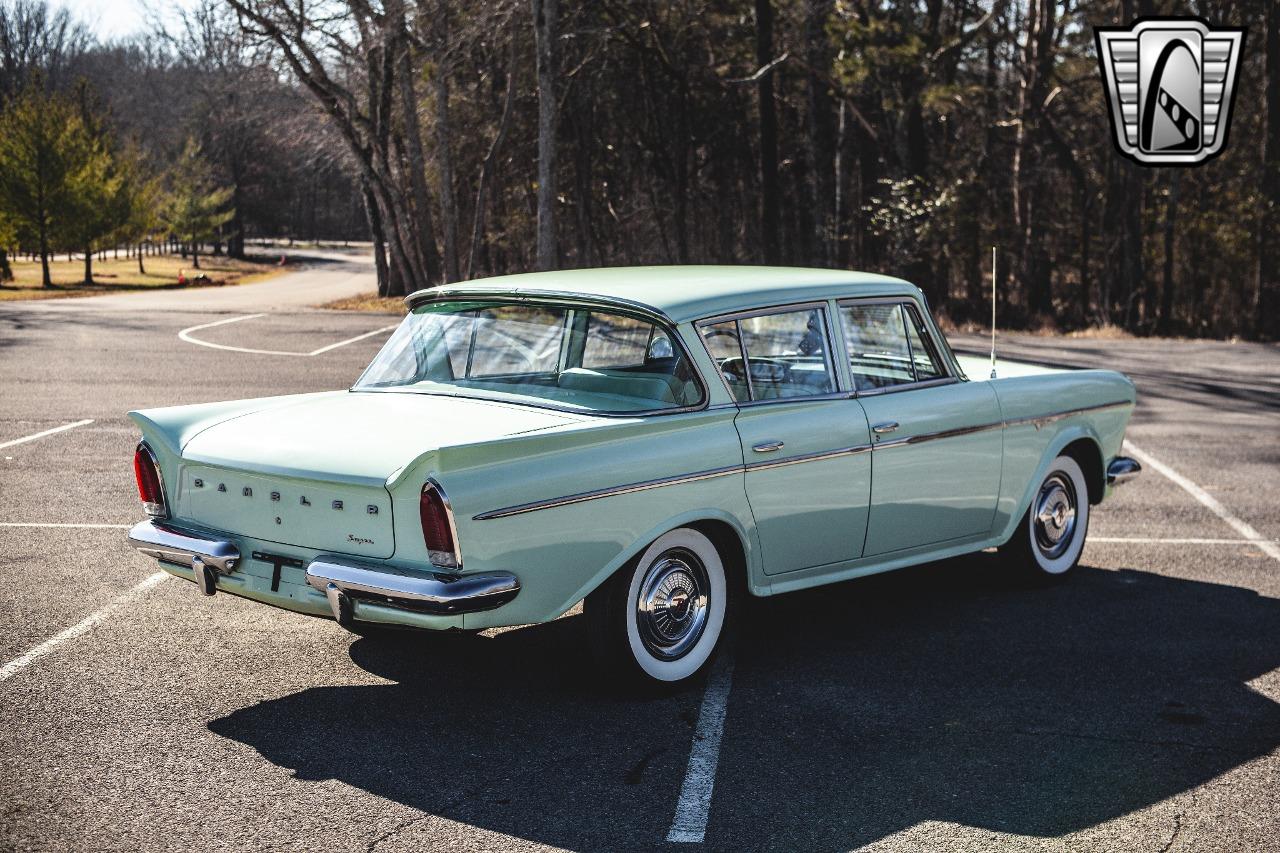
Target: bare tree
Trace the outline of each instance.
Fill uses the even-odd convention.
[[[558,0],[532,0],[532,10],[536,43],[536,63],[538,87],[537,244],[537,269],[542,270],[554,269],[558,264],[555,217],[556,195],[556,162],[558,107],[556,79],[558,75],[557,24]]]

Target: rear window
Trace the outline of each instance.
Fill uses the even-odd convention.
[[[402,391],[483,397],[599,413],[620,413],[684,409],[702,404],[704,395],[687,355],[669,330],[646,319],[599,309],[544,304],[456,301],[419,305],[402,323],[353,388],[358,391]]]

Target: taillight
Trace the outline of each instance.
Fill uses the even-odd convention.
[[[134,470],[140,499],[146,513],[154,517],[162,517],[167,515],[163,483],[158,465],[149,447],[144,443],[139,443],[136,449],[134,459]]]
[[[461,559],[458,551],[451,508],[443,490],[433,481],[429,480],[423,487],[420,498],[420,517],[424,542],[428,551],[430,561],[435,565],[443,568],[456,569],[461,568]]]

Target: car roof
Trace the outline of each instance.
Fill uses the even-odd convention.
[[[919,289],[902,279],[857,271],[803,268],[723,265],[686,265],[581,269],[500,276],[419,291],[405,299],[411,305],[452,295],[575,296],[646,308],[677,323],[773,305],[858,296],[918,295]]]

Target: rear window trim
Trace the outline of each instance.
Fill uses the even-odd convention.
[[[699,403],[690,406],[617,412],[592,410],[523,399],[511,400],[481,395],[408,389],[402,386],[349,388],[348,393],[405,393],[432,396],[454,397],[554,411],[590,418],[634,419],[702,411],[711,405],[710,389],[699,367],[681,338],[673,321],[665,315],[639,303],[621,302],[564,294],[531,295],[495,294],[480,292],[452,292],[436,294],[407,304],[409,317],[418,308],[452,302],[480,302],[509,305],[538,305],[571,309],[595,310],[630,317],[660,327],[685,358],[701,398]]]

